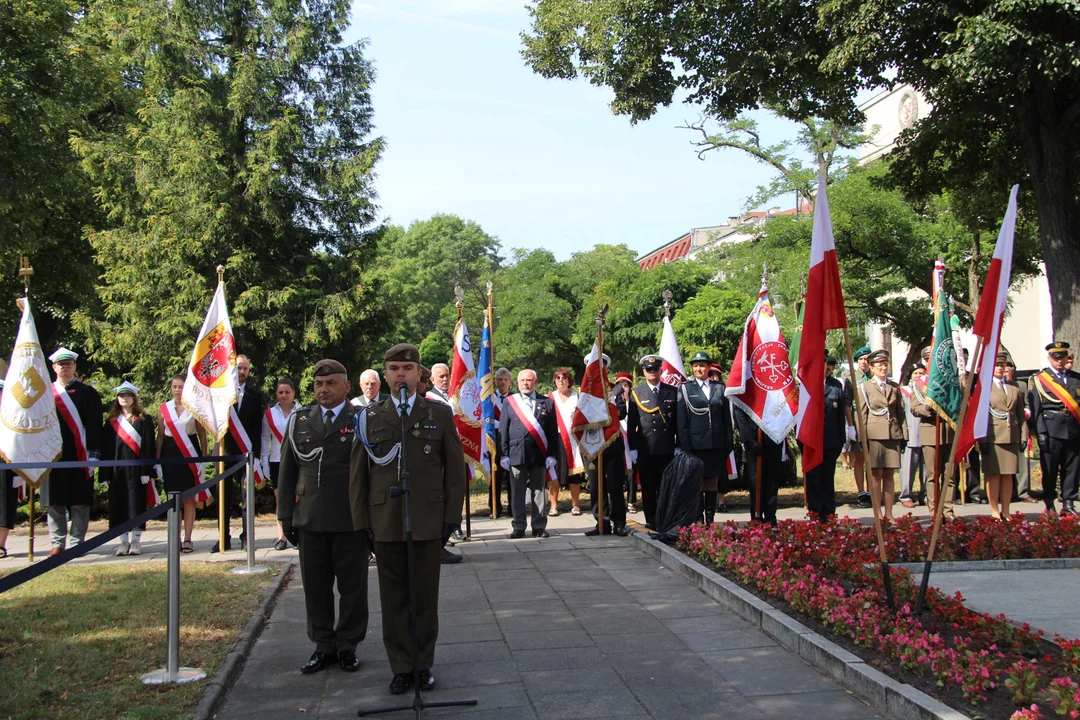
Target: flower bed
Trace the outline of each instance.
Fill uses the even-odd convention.
[[[791,611],[883,671],[979,718],[1038,718],[1044,715],[1080,718],[1080,642],[1055,637],[1056,644],[1044,641],[1041,631],[1015,626],[1002,614],[996,617],[967,610],[959,593],[949,597],[932,587],[927,594],[926,611],[919,620],[912,616],[919,584],[905,571],[894,568],[892,577],[899,612],[891,613],[886,604],[873,527],[846,519],[826,525],[813,522],[783,521],[777,529],[759,525],[696,525],[682,531],[677,547]],[[1075,518],[1050,515],[1030,524],[1018,516],[1009,524],[987,518],[959,520],[942,529],[938,559],[972,559],[1080,557],[1080,522]],[[909,515],[885,527],[890,561],[921,561],[930,532]]]

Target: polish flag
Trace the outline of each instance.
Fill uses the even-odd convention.
[[[680,351],[669,318],[665,316],[664,320],[660,347],[658,355],[662,358],[661,373],[661,381],[668,384],[678,387],[686,380],[686,376]]]
[[[968,408],[956,442],[956,462],[965,458],[975,443],[986,436],[989,418],[989,401],[992,384],[988,380],[992,378],[1011,278],[1011,274],[1017,206],[1018,185],[1014,185],[1011,191],[1008,205],[979,304],[972,333],[982,339],[979,357],[974,358],[973,367],[978,368],[978,378],[972,389]]]
[[[451,376],[448,396],[454,413],[456,429],[461,440],[467,465],[475,476],[487,477],[490,469],[490,458],[483,438],[482,417],[482,405],[480,397],[480,389],[473,361],[471,340],[464,320],[459,320],[454,332],[454,351],[451,368]]]
[[[811,254],[802,330],[800,338],[798,377],[800,385],[797,438],[803,445],[802,461],[804,474],[821,464],[823,457],[824,431],[824,403],[826,330],[846,328],[847,322],[824,176],[819,174],[817,195],[815,204]]]

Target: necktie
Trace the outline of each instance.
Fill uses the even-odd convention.
[[[530,412],[535,412],[535,401],[534,396],[530,395],[526,397],[526,401]]]
[[[244,398],[244,388],[240,388],[237,403],[237,411],[242,407],[242,403]]]
[[[325,410],[325,416],[324,423],[326,427],[329,427],[332,423],[334,416],[333,410]]]
[[[404,417],[408,415],[409,405],[407,400],[398,404],[399,416]]]

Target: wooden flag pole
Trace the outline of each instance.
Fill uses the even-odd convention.
[[[464,476],[465,488],[464,498],[465,532],[465,541],[471,541],[471,485],[469,479],[469,471],[468,461],[466,461],[466,471]],[[455,335],[452,341],[456,344],[456,332],[462,321],[462,311],[464,292],[463,288],[458,284],[454,289],[456,300],[455,304],[457,316],[457,323],[455,326]]]
[[[230,479],[225,479],[218,483],[219,509],[218,513],[219,529],[219,552],[223,554],[226,550],[226,545],[229,535],[227,513],[227,499],[226,486]],[[216,267],[219,285],[224,286],[223,278],[225,270],[223,264]],[[221,440],[215,442],[215,454],[221,457],[223,444]],[[224,475],[225,467],[224,462],[219,460],[217,464],[217,475]]]
[[[964,388],[959,419],[957,425],[957,430],[954,434],[950,449],[945,471],[945,480],[942,484],[943,492],[939,492],[934,511],[934,523],[930,542],[927,553],[915,611],[916,616],[921,615],[924,605],[934,555],[943,517],[944,497],[955,489],[952,483],[952,478],[956,468],[955,456],[962,428],[966,417],[970,395],[973,383],[970,377]],[[980,356],[983,349],[983,340],[981,336],[976,336],[977,340],[975,350],[971,356],[976,360],[972,367],[980,367]]]
[[[491,517],[493,521],[497,518],[497,508],[501,501],[496,482],[496,452],[489,452],[490,465],[489,476],[490,483]],[[486,286],[488,302],[487,311],[487,318],[489,338],[493,337],[494,328],[493,307],[493,283],[489,281]],[[481,369],[481,372],[488,369],[492,384],[491,391],[493,395],[495,391],[494,362],[493,344],[489,352],[490,367]],[[487,442],[486,429],[482,442]]]
[[[852,369],[853,393],[856,407],[855,420],[864,455],[863,469],[865,481],[870,490],[872,502],[875,527],[879,549],[879,554],[887,603],[890,610],[895,612],[896,608],[880,515],[881,510],[879,496],[868,465],[870,460],[866,430],[862,417],[862,409],[861,394],[859,384],[854,382],[855,372],[855,366],[848,328],[844,326],[843,330],[847,357],[849,365]]]
[[[29,491],[29,535],[28,564],[34,562],[35,539],[35,487],[26,479],[25,484]],[[34,273],[28,256],[22,256],[20,259],[19,274],[24,283],[24,297],[30,297],[29,282]],[[23,307],[20,300],[20,309]]]
[[[604,468],[603,459],[604,449],[597,454],[596,460],[597,474],[598,521],[599,535],[604,535]],[[599,356],[600,373],[603,396],[606,404],[608,394],[605,370],[603,364],[603,327],[608,306],[603,304],[596,319],[597,329],[597,344]],[[602,435],[604,431],[601,427],[600,431]]]
[[[762,475],[763,457],[762,447],[763,437],[760,425],[757,430],[757,440],[758,446],[756,462],[755,503],[755,519],[760,521],[763,520],[762,511]]]

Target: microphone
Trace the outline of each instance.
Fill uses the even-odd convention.
[[[407,402],[408,392],[407,384],[403,382],[398,385],[400,403],[404,404]]]

